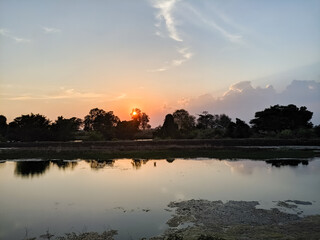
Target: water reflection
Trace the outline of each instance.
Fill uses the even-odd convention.
[[[60,169],[64,170],[68,169],[72,169],[73,170],[78,164],[78,162],[72,161],[68,161],[58,160],[56,161],[52,161],[51,163],[55,165]]]
[[[91,169],[93,169],[98,170],[107,167],[105,166],[113,167],[115,162],[115,160],[106,160],[102,161],[92,160],[86,160],[86,162],[90,164]]]
[[[138,169],[140,169],[142,165],[147,163],[149,160],[147,159],[142,159],[144,160],[140,159],[132,159],[131,163],[133,167],[133,168]]]
[[[27,160],[23,162],[8,161],[0,165],[0,186],[1,192],[0,203],[1,209],[0,216],[0,239],[13,240],[22,239],[25,234],[25,226],[31,228],[29,236],[41,236],[50,226],[50,231],[57,236],[72,231],[81,232],[85,225],[89,231],[103,232],[106,227],[102,223],[112,229],[120,230],[116,239],[129,239],[128,234],[134,239],[157,235],[167,227],[165,223],[173,212],[168,211],[167,204],[172,201],[195,199],[248,201],[257,200],[273,206],[273,201],[295,200],[310,201],[313,205],[306,206],[303,214],[320,213],[320,194],[318,190],[320,182],[320,158],[309,159],[309,164],[305,166],[306,160],[296,159],[293,164],[288,160],[255,161],[242,159],[222,160],[204,158],[192,159],[129,159],[117,159],[101,161],[97,160],[58,161],[54,160],[44,162]]]
[[[16,162],[15,169],[14,171],[15,175],[20,176],[26,178],[36,176],[40,176],[44,174],[49,168],[50,166],[50,162],[48,161],[23,161],[19,162]]]
[[[286,159],[284,160],[266,160],[266,163],[276,167],[289,166],[297,167],[297,166],[301,164],[303,165],[307,165],[309,164],[308,160],[292,159]]]
[[[78,161],[51,160],[53,161],[20,161],[16,162],[14,172],[16,176],[25,177],[32,177],[36,176],[38,177],[42,175],[52,167],[55,166],[60,170],[74,170],[80,161]],[[273,160],[266,160],[265,163],[270,164],[275,167],[280,168],[278,167],[291,166],[296,167],[301,164],[304,165],[309,165],[309,160],[293,159],[287,159],[283,160],[275,159]],[[248,175],[252,174],[253,169],[254,165],[250,166],[246,165],[242,161],[224,160],[224,162],[227,166],[231,167],[232,171],[238,172],[242,174]],[[114,168],[117,161],[123,161],[120,159],[118,160],[111,159],[107,160],[84,160],[89,165],[91,169],[97,170],[106,168],[107,167]],[[146,165],[149,160],[147,159],[130,159],[132,168],[137,170],[141,169],[143,165]],[[176,160],[173,158],[164,159],[169,163],[172,163]],[[157,168],[157,163],[158,159],[153,161],[153,166]],[[0,167],[3,166],[6,161],[0,161]]]
[[[169,163],[173,163],[175,159],[173,158],[168,158],[165,160]]]

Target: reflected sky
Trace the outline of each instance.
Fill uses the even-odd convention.
[[[66,232],[101,231],[111,229],[119,229],[119,239],[134,239],[153,236],[162,233],[167,227],[165,223],[172,213],[165,210],[170,201],[193,199],[224,200],[255,200],[268,203],[280,200],[295,199],[314,202],[312,206],[307,206],[303,209],[305,214],[320,213],[320,194],[318,190],[320,183],[320,158],[315,158],[307,164],[299,159],[289,161],[278,164],[274,162],[243,160],[234,161],[209,159],[165,159],[161,160],[125,159],[102,161],[90,160],[68,161],[50,161],[46,162],[32,161],[8,161],[0,164],[0,234],[0,239],[23,239],[27,228],[29,237],[38,237],[49,229],[53,234],[60,235]]]

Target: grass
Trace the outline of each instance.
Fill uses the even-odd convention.
[[[46,160],[57,159],[73,160],[74,159],[86,159],[105,160],[123,158],[159,159],[182,158],[199,158],[201,157],[206,158],[229,159],[253,159],[262,160],[280,158],[294,158],[298,159],[305,158],[311,158],[319,156],[320,154],[311,150],[299,150],[280,148],[282,149],[262,149],[252,148],[248,149],[244,148],[217,148],[213,149],[177,149],[155,150],[126,150],[118,151],[106,150],[64,150],[32,149],[6,149],[0,151],[0,160],[16,159],[39,158]]]

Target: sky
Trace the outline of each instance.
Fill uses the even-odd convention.
[[[178,109],[183,108],[195,115],[205,111],[215,114],[225,113],[234,119],[238,117],[246,121],[254,118],[254,113],[275,104],[290,104],[303,105],[314,112],[313,123],[320,124],[320,0],[167,0],[0,0],[0,114],[5,115],[9,122],[22,114],[39,113],[54,121],[58,116],[83,118],[93,108],[97,107],[108,111],[112,111],[123,120],[129,120],[131,108],[139,108],[150,116],[150,122],[153,128],[163,123],[165,115]]]

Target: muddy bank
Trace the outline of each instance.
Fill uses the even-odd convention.
[[[187,239],[223,239],[227,240],[238,239],[320,239],[320,215],[301,217],[297,214],[291,214],[283,212],[276,208],[268,210],[255,208],[259,203],[255,201],[230,201],[226,203],[219,201],[195,200],[188,200],[190,201],[174,202],[170,203],[168,206],[176,209],[175,213],[167,223],[170,227],[163,235],[151,238],[152,240]],[[285,206],[284,202],[278,202],[282,207],[295,208],[299,207],[292,201],[287,201],[291,203]]]
[[[320,146],[320,139],[261,139],[263,138],[253,139],[247,138],[249,139],[183,139],[161,140],[135,141],[136,140],[117,141],[73,142],[52,142],[48,141],[44,142],[0,142],[0,148],[10,148],[31,149],[54,150],[72,150],[76,151],[81,150],[123,150],[155,150],[188,148],[201,149],[206,149],[216,147],[254,146]]]

